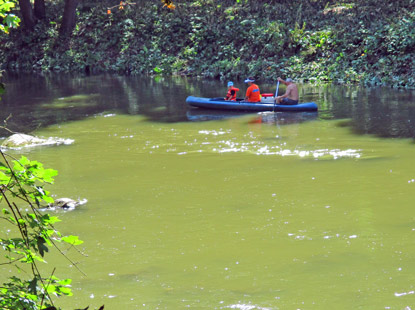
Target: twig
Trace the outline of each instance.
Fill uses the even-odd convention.
[[[51,281],[56,269],[56,267],[55,267],[52,272],[50,278],[49,276],[49,281],[46,287],[45,286],[46,293],[48,290],[48,288],[51,282]],[[44,303],[45,294],[43,294],[41,302],[40,309],[42,309],[43,301]],[[50,300],[50,297],[48,294],[49,298]],[[53,301],[52,304],[53,306]]]
[[[127,6],[128,5],[136,5],[136,3],[125,1],[127,2],[121,1],[120,4],[110,7],[106,8],[110,10],[114,8]]]

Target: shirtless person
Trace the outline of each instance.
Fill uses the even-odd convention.
[[[287,78],[286,82],[279,77],[278,76],[278,81],[281,82],[287,86],[285,94],[281,96],[276,97],[276,102],[277,104],[288,105],[294,105],[298,104],[299,96],[297,85],[295,84],[291,78]]]

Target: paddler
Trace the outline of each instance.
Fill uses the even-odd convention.
[[[291,78],[287,78],[285,81],[279,77],[278,76],[278,81],[286,85],[287,86],[286,91],[283,95],[276,97],[275,100],[277,104],[286,105],[294,105],[298,104],[299,96],[299,94],[297,86]]]
[[[248,87],[246,93],[245,101],[250,102],[259,102],[261,101],[260,90],[258,86],[259,85],[254,84],[255,80],[253,77],[248,77],[244,82],[248,84]]]

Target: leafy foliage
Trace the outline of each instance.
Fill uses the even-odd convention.
[[[79,6],[77,25],[69,41],[59,39],[56,23],[62,11],[59,2],[47,2],[49,15],[47,21],[37,24],[36,32],[28,34],[22,30],[12,31],[10,36],[0,38],[1,43],[5,48],[0,53],[0,58],[10,69],[43,71],[114,72],[125,74],[177,74],[226,79],[236,79],[252,75],[263,81],[274,80],[278,76],[289,76],[306,81],[343,83],[365,83],[369,85],[389,85],[395,87],[415,87],[414,57],[415,35],[415,0],[389,1],[385,0],[373,1],[356,0],[345,3],[341,1],[300,0],[282,1],[223,0],[219,2],[211,0],[184,1],[146,1],[131,3],[105,0],[82,2]],[[168,9],[169,5],[177,5],[176,10]],[[116,8],[108,14],[108,8]]]
[[[0,309],[43,309],[54,306],[51,296],[71,296],[72,292],[70,287],[71,279],[59,279],[54,274],[55,269],[49,277],[44,277],[40,274],[37,262],[45,262],[44,258],[50,247],[56,247],[56,242],[64,242],[73,246],[83,243],[75,236],[62,236],[60,232],[55,229],[54,224],[60,221],[56,216],[52,216],[46,213],[40,213],[37,208],[42,202],[47,203],[54,202],[49,192],[44,189],[44,185],[52,183],[57,173],[54,169],[45,169],[42,164],[36,161],[31,161],[24,156],[17,160],[9,161],[4,153],[0,151],[3,161],[0,162],[0,202],[2,206],[0,219],[10,226],[8,232],[17,233],[17,237],[0,237],[0,245],[4,252],[4,261],[0,264],[7,267],[13,266],[19,270],[31,271],[31,276],[28,280],[13,276],[0,287]],[[22,211],[25,209],[18,206],[19,201],[29,207],[29,211]]]
[[[10,13],[13,8],[15,7],[15,3],[11,1],[4,0],[0,0],[0,32],[7,33],[5,34],[9,33],[10,28],[14,28],[18,27],[21,19],[14,14]]]

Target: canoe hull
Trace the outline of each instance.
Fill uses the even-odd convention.
[[[187,104],[194,107],[212,109],[245,111],[258,112],[272,111],[279,112],[300,112],[317,111],[318,109],[317,105],[314,102],[300,103],[296,105],[275,105],[272,103],[254,103],[244,102],[240,100],[234,101],[226,101],[222,98],[205,98],[201,97],[189,96],[186,100]]]

